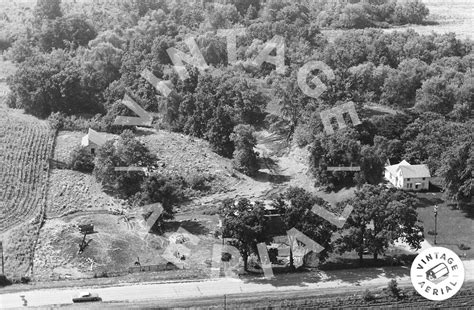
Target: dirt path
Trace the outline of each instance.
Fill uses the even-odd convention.
[[[314,181],[308,174],[308,169],[306,163],[308,152],[304,149],[300,149],[294,146],[290,149],[285,136],[272,133],[265,130],[256,133],[257,143],[255,150],[259,153],[261,161],[261,168],[257,176],[253,178],[244,175],[236,171],[233,172],[237,177],[237,181],[229,187],[227,191],[195,199],[184,207],[183,210],[190,211],[194,211],[199,210],[205,207],[216,206],[225,199],[229,198],[268,199],[275,195],[284,191],[290,186],[296,186],[304,188],[310,191],[314,191]]]
[[[257,139],[257,143],[255,150],[259,153],[261,169],[256,177],[251,178],[235,171],[233,172],[237,177],[237,181],[229,187],[227,191],[195,199],[183,207],[182,211],[187,213],[192,212],[197,212],[207,207],[217,206],[225,199],[234,199],[239,198],[258,199],[263,200],[272,198],[278,194],[283,192],[290,187],[299,187],[311,192],[332,203],[338,202],[346,199],[352,196],[354,189],[343,189],[338,192],[328,193],[320,190],[314,186],[315,180],[310,174],[308,165],[309,153],[308,148],[300,148],[296,146],[289,145],[285,136],[270,132],[265,129],[256,133]]]

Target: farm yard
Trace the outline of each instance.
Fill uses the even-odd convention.
[[[424,302],[411,288],[410,267],[418,253],[438,244],[457,253],[470,273],[474,268],[474,221],[472,191],[472,77],[474,49],[472,3],[465,0],[401,0],[397,2],[260,1],[250,8],[247,0],[219,1],[177,1],[15,0],[0,7],[0,86],[0,239],[5,257],[5,270],[0,277],[0,299],[13,292],[65,286],[49,303],[71,303],[66,287],[93,287],[105,302],[140,302],[151,302],[160,298],[142,288],[164,285],[176,291],[164,299],[192,296],[216,298],[220,294],[244,299],[245,291],[266,296],[293,291],[294,305],[344,306],[415,305]],[[304,298],[315,287],[325,294],[340,294],[322,302]],[[455,305],[469,305],[473,282],[458,295]],[[235,42],[218,30],[246,27]],[[179,66],[177,59],[191,54],[201,65],[182,58],[189,66]],[[238,49],[232,60],[228,43],[236,43]],[[249,301],[250,305],[265,306],[267,299]],[[213,280],[216,269],[226,278]],[[328,70],[307,67],[322,63]],[[227,268],[236,261],[232,278]],[[194,291],[177,292],[189,284]],[[273,52],[267,44],[278,39]],[[438,213],[435,234],[434,205]],[[40,304],[28,296],[30,306]],[[199,288],[210,284],[207,294]],[[325,86],[320,94],[310,92]],[[269,278],[267,266],[275,273]]]
[[[148,229],[141,219],[139,214],[127,217],[109,214],[105,212],[84,212],[47,221],[41,230],[39,241],[36,247],[34,263],[35,269],[35,279],[40,281],[105,277],[115,275],[124,275],[129,273],[129,267],[134,267],[137,261],[142,266],[166,266],[168,261],[172,261],[177,268],[184,268],[185,273],[189,274],[207,269],[206,260],[210,260],[212,245],[215,239],[208,235],[214,222],[199,222],[187,220],[170,222],[162,235],[148,233]],[[81,242],[83,235],[79,233],[78,225],[93,223],[95,233],[87,235],[86,240],[88,244],[82,255],[78,253],[78,246]],[[177,259],[177,252],[185,256],[184,260]],[[182,243],[171,242],[177,238],[183,238]],[[187,229],[193,230],[192,235]]]

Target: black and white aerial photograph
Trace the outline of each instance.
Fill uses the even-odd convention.
[[[0,309],[302,309],[474,309],[474,0],[0,0]]]

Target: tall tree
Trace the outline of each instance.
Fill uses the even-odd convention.
[[[253,128],[249,125],[237,125],[234,130],[230,137],[235,146],[235,150],[233,154],[234,159],[233,160],[234,167],[245,174],[250,176],[254,176],[259,169],[257,154],[253,149],[256,144],[256,139],[253,132]]]
[[[184,186],[184,180],[179,177],[167,177],[157,174],[153,174],[145,179],[141,187],[137,198],[140,205],[146,205],[153,204],[158,202],[162,204],[163,208],[163,212],[159,223],[160,225],[162,220],[174,218],[174,206],[176,205],[184,199],[184,195],[182,189]]]
[[[99,182],[116,190],[118,195],[127,198],[137,193],[140,189],[141,185],[145,179],[145,174],[141,171],[114,171],[118,167],[138,167],[147,168],[156,163],[156,156],[150,152],[148,148],[138,140],[130,130],[125,130],[118,140],[109,140],[98,150],[95,162],[94,174]]]
[[[248,271],[248,259],[250,255],[257,252],[257,244],[263,242],[269,242],[268,237],[265,235],[264,230],[267,219],[265,216],[265,209],[261,203],[252,204],[248,199],[241,199],[235,202],[230,199],[224,201],[220,209],[220,213],[224,217],[223,226],[223,238],[232,238],[228,243],[237,248],[242,256],[244,263],[244,270]]]
[[[360,162],[360,154],[361,146],[356,131],[352,129],[343,129],[329,136],[321,134],[317,136],[310,149],[310,168],[314,175],[317,179],[319,184],[326,185],[333,187],[339,186],[352,181],[355,172],[345,171],[337,171],[333,172],[326,169],[329,167],[339,167],[358,166]]]
[[[359,256],[359,261],[362,266],[363,260],[363,254],[367,250],[373,254],[374,260],[378,259],[378,256],[385,253],[389,246],[397,240],[402,240],[414,248],[419,249],[421,241],[423,240],[423,227],[419,221],[415,207],[416,201],[411,195],[396,189],[387,189],[383,186],[364,185],[364,187],[356,192],[354,198],[347,201],[353,207],[353,211],[348,219],[346,223],[346,228],[339,239],[336,241],[338,252],[342,253],[355,250]]]
[[[35,16],[40,19],[52,19],[50,20],[60,17],[62,17],[61,6],[61,0],[37,0],[37,2],[35,10]]]
[[[456,143],[444,152],[441,158],[441,165],[437,173],[442,177],[445,188],[450,196],[457,200],[465,200],[469,201],[474,195],[473,181],[474,165],[474,137],[472,133],[466,135],[462,135],[458,138]],[[472,120],[471,122],[471,129],[472,127]]]
[[[275,201],[275,205],[285,226],[285,230],[289,230],[295,228],[325,248],[319,255],[320,262],[324,262],[328,255],[332,250],[332,246],[331,237],[335,228],[319,216],[312,212],[312,208],[317,204],[329,208],[328,204],[322,199],[308,192],[301,188],[294,187],[290,187],[286,192],[280,195]],[[294,268],[294,262],[293,253],[290,246],[290,268]]]
[[[377,152],[377,148],[370,146],[363,146],[361,151],[361,155],[360,170],[361,175],[365,181],[371,184],[378,184],[382,180],[384,165],[386,159],[382,157]]]
[[[218,107],[214,117],[210,122],[210,126],[205,135],[206,139],[210,142],[213,151],[222,156],[230,158],[235,151],[235,147],[231,137],[233,130],[233,123],[231,118],[228,112],[222,107]]]
[[[66,16],[54,20],[45,22],[38,34],[39,47],[45,52],[49,52],[53,49],[64,49],[68,48],[75,49],[80,46],[85,46],[93,39],[97,36],[97,33],[93,26],[82,16]]]

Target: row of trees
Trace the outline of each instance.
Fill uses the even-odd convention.
[[[317,204],[333,211],[337,211],[327,205],[325,201],[299,188],[290,188],[273,201],[273,205],[279,214],[286,230],[295,228],[325,248],[318,256],[321,263],[327,259],[330,253],[335,252],[339,254],[354,251],[358,254],[362,265],[364,252],[371,252],[375,260],[386,251],[391,244],[398,240],[402,240],[414,248],[419,249],[423,236],[423,228],[419,220],[415,209],[416,199],[411,195],[395,189],[388,189],[382,186],[366,185],[356,192],[355,197],[343,203],[338,207],[353,206],[353,210],[344,227],[340,230],[316,214],[312,212],[313,206]],[[223,237],[232,239],[228,242],[240,251],[247,271],[247,263],[249,256],[253,254],[258,255],[257,244],[262,242],[269,243],[272,237],[268,231],[268,218],[263,204],[258,202],[253,203],[246,199],[241,199],[237,201],[227,200],[222,205],[220,211],[224,219],[223,224]],[[292,256],[290,252],[290,266],[294,268]]]
[[[403,1],[389,1],[371,0],[369,1],[358,1],[360,2],[351,1],[342,5],[334,1],[330,1],[325,5],[323,10],[317,15],[316,20],[320,27],[347,28],[387,27],[391,24],[399,25],[410,24],[422,24],[430,13],[422,1],[417,0]]]

